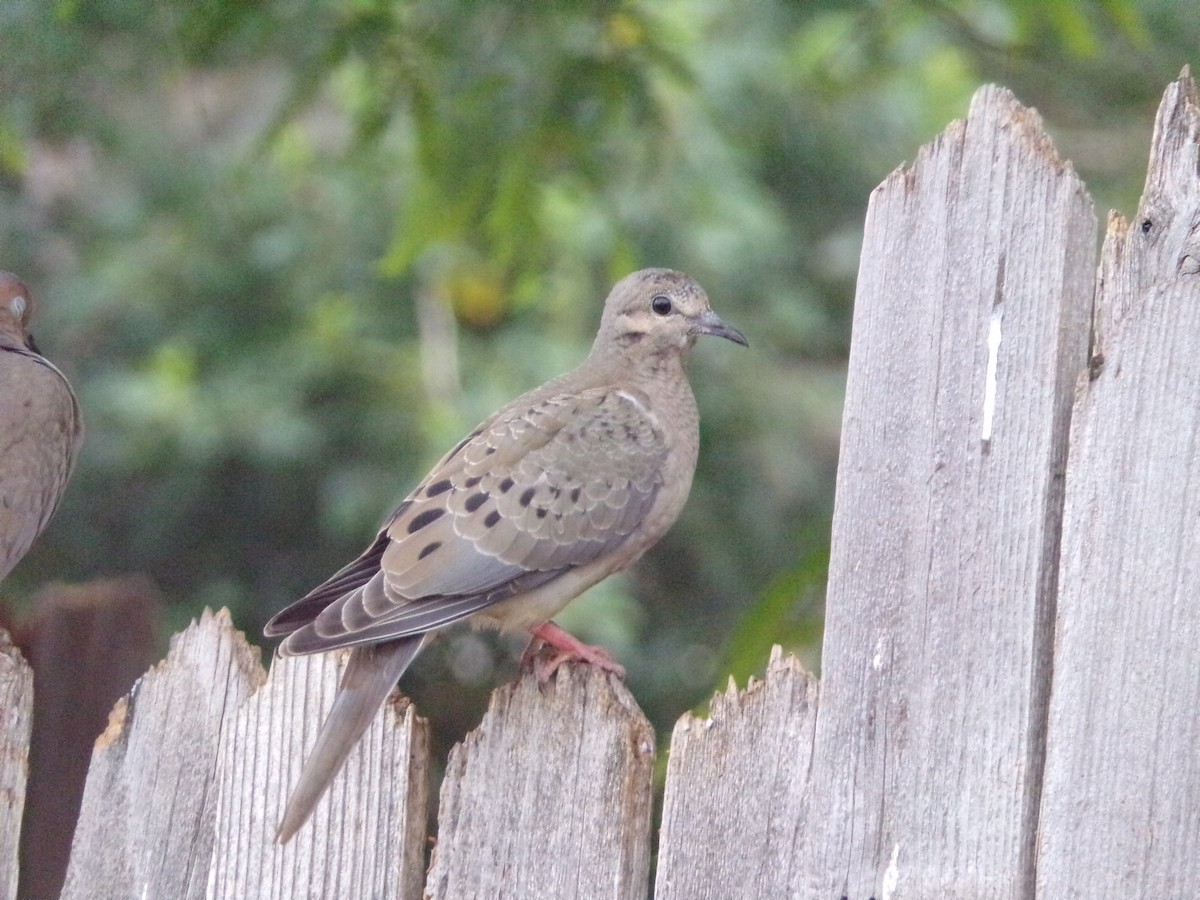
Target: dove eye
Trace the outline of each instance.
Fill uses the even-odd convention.
[[[653,297],[651,301],[651,307],[654,313],[660,316],[667,316],[672,310],[672,303],[669,297],[660,294]]]

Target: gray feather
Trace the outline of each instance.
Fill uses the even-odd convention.
[[[387,696],[423,645],[425,638],[417,636],[354,649],[340,683],[335,701],[289,799],[277,831],[277,842],[286,843],[307,820],[316,804]]]

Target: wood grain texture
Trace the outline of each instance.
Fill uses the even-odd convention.
[[[1020,106],[1007,91],[988,87],[975,94],[966,123],[955,123],[873,192],[868,213],[856,301],[834,516],[820,708],[817,718],[811,804],[822,822],[797,832],[798,865],[791,889],[801,897],[866,898],[1028,896],[1033,884],[1033,837],[1039,797],[1068,420],[1075,379],[1086,363],[1096,228],[1090,199],[1069,164],[1059,158],[1034,112]]]
[[[213,844],[217,747],[226,735],[233,712],[261,681],[263,674],[255,653],[232,626],[227,611],[214,614],[206,610],[199,620],[174,638],[167,659],[145,674],[113,709],[107,730],[96,740],[62,898],[128,897],[204,897]]]
[[[622,684],[591,666],[563,665],[552,680],[540,688],[532,676],[496,691],[481,725],[451,752],[441,795],[439,834],[426,887],[426,897],[454,900],[461,898],[643,898],[647,896],[654,751],[654,731]]]
[[[1106,355],[1111,336],[1130,312],[1134,311],[1144,291],[1155,283],[1178,277],[1191,277],[1200,273],[1200,238],[1194,214],[1200,205],[1200,109],[1195,82],[1186,66],[1179,79],[1167,87],[1156,115],[1144,191],[1132,223],[1118,213],[1110,213],[1098,275],[1095,309],[1095,355]]]
[[[714,696],[708,718],[684,715],[675,726],[670,747],[654,894],[657,900],[691,900],[708,897],[742,900],[787,896],[794,863],[796,831],[821,826],[810,818],[808,783],[818,698],[817,682],[793,656],[784,657],[776,645],[763,681],[754,680],[740,693],[731,682],[728,692]]]
[[[32,722],[33,694],[33,673],[4,630],[0,628],[0,900],[13,900],[17,895],[19,842],[28,768],[28,756]]]
[[[1101,364],[1081,387],[1074,415],[1068,471],[1054,679],[1049,723],[1047,763],[1038,846],[1038,895],[1059,898],[1193,897],[1200,895],[1200,723],[1195,711],[1200,689],[1200,407],[1200,274],[1197,223],[1200,219],[1200,115],[1195,86],[1186,72],[1165,94],[1156,125],[1147,185],[1134,226],[1108,237],[1121,251],[1110,258],[1112,278],[1097,299],[1107,307],[1096,315],[1107,323]]]
[[[287,798],[332,703],[347,652],[274,659],[269,682],[237,711],[229,737],[220,752],[215,849],[207,897],[234,900],[311,897],[420,898],[423,875],[428,791],[428,728],[404,699],[395,693],[369,726],[308,821],[291,842],[280,847],[274,837]]]

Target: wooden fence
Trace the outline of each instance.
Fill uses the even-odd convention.
[[[282,803],[333,695],[338,658],[276,660],[269,678],[224,613],[204,614],[118,705],[94,749],[63,895],[68,898],[434,897],[663,898],[1192,898],[1200,896],[1200,152],[1200,105],[1188,71],[1166,91],[1155,126],[1146,191],[1133,223],[1113,214],[1096,264],[1097,225],[1088,192],[1042,131],[1038,116],[996,87],[979,91],[965,122],[955,123],[874,191],[867,216],[845,406],[821,681],[776,652],[763,679],[714,698],[709,718],[682,717],[671,739],[655,869],[651,878],[653,732],[624,686],[588,668],[566,667],[542,690],[528,680],[498,689],[480,726],[449,754],[431,867],[425,871],[428,750],[426,724],[399,698],[379,716],[308,826],[285,848],[272,842]],[[0,897],[13,897],[32,679],[17,654],[0,650]]]

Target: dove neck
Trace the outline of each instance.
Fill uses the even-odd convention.
[[[672,345],[648,346],[642,341],[617,339],[595,344],[585,364],[595,372],[640,386],[654,386],[656,394],[669,386],[678,385],[685,392],[691,393],[686,376],[686,365],[687,347]]]
[[[27,347],[24,329],[13,317],[7,315],[0,311],[0,349],[27,351]]]

